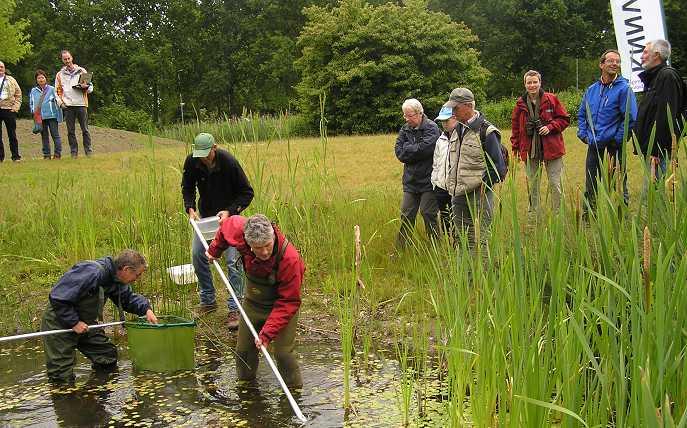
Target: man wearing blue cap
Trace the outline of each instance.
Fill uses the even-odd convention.
[[[200,133],[194,138],[193,151],[185,160],[181,186],[185,209],[190,218],[197,220],[199,211],[201,217],[218,216],[220,226],[229,216],[238,214],[248,206],[253,198],[254,192],[241,166],[235,157],[228,152],[218,148],[212,135],[207,133]],[[217,306],[212,278],[204,247],[199,237],[194,236],[192,248],[192,261],[199,284],[200,304],[198,310],[199,315],[217,310]],[[243,294],[243,279],[238,261],[238,251],[230,246],[225,253],[230,283],[237,297],[241,298]],[[233,330],[238,329],[239,317],[237,304],[230,297],[228,303],[229,310],[228,327]],[[197,209],[196,205],[196,187],[199,194]]]

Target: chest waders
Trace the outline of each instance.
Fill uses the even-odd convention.
[[[279,296],[277,291],[279,284],[277,277],[280,263],[289,243],[286,239],[276,257],[274,268],[267,277],[257,277],[246,272],[246,285],[243,308],[258,333],[262,329],[273,308],[275,302]],[[298,387],[302,386],[302,379],[299,365],[294,354],[298,314],[297,312],[289,322],[271,342],[274,358],[281,375],[287,385]],[[252,380],[256,377],[259,350],[255,347],[254,338],[242,317],[239,324],[236,354],[237,375],[239,380]]]
[[[110,370],[116,367],[117,357],[117,351],[115,347],[101,329],[94,329],[82,334],[70,333],[52,335],[43,337],[47,373],[50,381],[58,383],[66,383],[74,381],[73,367],[76,359],[75,350],[77,349],[92,362],[93,368]],[[92,293],[80,299],[76,306],[76,310],[79,315],[79,319],[87,324],[93,324],[101,316],[105,300],[105,291],[99,283]],[[52,307],[49,302],[40,325],[43,331],[66,328],[58,320]],[[100,270],[105,270],[98,262],[91,262],[97,265]]]

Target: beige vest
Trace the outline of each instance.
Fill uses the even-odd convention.
[[[452,132],[449,142],[449,170],[447,178],[447,190],[450,195],[455,196],[460,196],[471,192],[477,189],[482,185],[487,169],[487,163],[483,147],[478,133],[465,126],[465,133],[461,142],[458,134],[460,125]],[[489,126],[486,131],[487,135],[496,130],[495,126]]]

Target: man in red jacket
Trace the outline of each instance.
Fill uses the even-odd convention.
[[[233,246],[241,254],[246,278],[246,286],[243,304],[243,308],[258,333],[258,338],[254,340],[244,320],[240,319],[236,353],[237,374],[240,380],[255,380],[258,363],[258,351],[261,345],[267,346],[272,342],[274,355],[278,368],[285,382],[292,387],[302,387],[301,373],[294,351],[298,312],[301,304],[301,286],[305,269],[304,263],[295,247],[289,242],[276,225],[271,223],[263,214],[257,214],[248,218],[237,215],[232,216],[224,221],[206,253],[209,261],[217,260],[225,249]]]
[[[531,70],[524,74],[524,81],[526,92],[517,100],[516,105],[512,113],[512,128],[511,141],[513,153],[526,163],[530,209],[535,214],[539,209],[539,188],[542,162],[546,168],[551,194],[551,203],[553,211],[557,212],[560,206],[562,194],[561,178],[563,167],[563,157],[565,150],[562,132],[569,126],[570,118],[565,108],[555,95],[544,91],[541,87],[541,76],[539,72]]]

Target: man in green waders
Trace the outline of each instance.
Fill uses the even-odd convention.
[[[294,351],[298,312],[301,304],[301,286],[305,269],[304,263],[295,247],[289,242],[276,225],[271,223],[263,214],[257,214],[247,218],[239,215],[231,216],[223,222],[218,233],[210,245],[206,255],[210,261],[218,259],[226,248],[233,247],[241,254],[246,278],[246,286],[243,304],[244,310],[258,333],[258,338],[254,339],[244,320],[240,320],[237,343],[236,356],[237,373],[240,380],[255,380],[258,363],[258,354],[261,345],[267,346],[272,343],[274,356],[280,373],[287,385],[298,388],[302,386],[301,372]]]
[[[145,315],[149,323],[158,322],[148,300],[143,296],[133,293],[129,285],[138,279],[147,267],[145,258],[138,252],[128,249],[123,251],[114,258],[108,256],[96,260],[79,262],[63,275],[53,287],[49,296],[49,304],[44,314],[41,327],[42,331],[70,328],[75,332],[50,335],[43,338],[47,372],[49,380],[54,383],[70,383],[75,380],[73,369],[75,362],[75,349],[81,351],[92,363],[94,369],[101,371],[110,371],[116,368],[118,351],[101,329],[88,330],[88,325],[95,324],[97,319],[102,317],[102,312],[106,297],[114,302],[119,308],[141,316]]]

